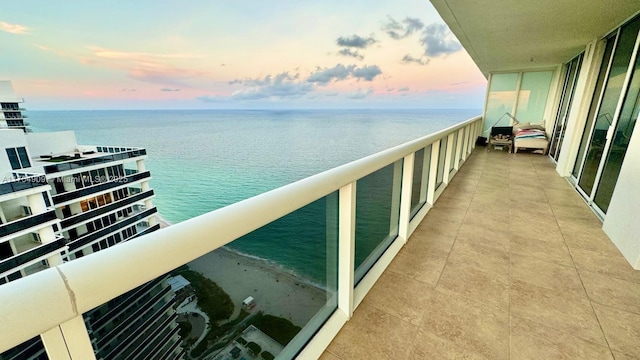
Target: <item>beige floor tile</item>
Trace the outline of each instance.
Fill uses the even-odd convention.
[[[617,248],[605,234],[602,230],[583,230],[582,231],[570,232],[563,232],[563,236],[567,245],[571,249],[579,249],[597,252],[604,254],[615,256],[621,256],[621,254]]]
[[[476,244],[497,249],[504,252],[508,252],[510,247],[510,235],[508,234],[508,230],[504,229],[496,231],[496,230],[485,228],[479,229],[474,226],[462,226],[456,238],[456,243],[465,243]]]
[[[341,358],[333,354],[328,351],[325,351],[321,356],[319,359],[320,360],[341,360]]]
[[[437,250],[448,253],[450,252],[456,237],[453,235],[443,234],[436,231],[430,231],[431,229],[425,227],[417,229],[410,237],[406,247],[411,243],[412,248],[428,251],[435,251]]]
[[[364,302],[414,325],[419,325],[422,319],[426,304],[429,298],[433,295],[434,287],[401,274],[390,271],[386,271],[378,280],[374,286],[365,298]]]
[[[464,264],[457,264],[447,263],[436,288],[447,290],[488,305],[494,306],[504,310],[508,309],[509,303],[508,275],[501,274]]]
[[[594,308],[611,349],[634,357],[640,360],[640,315],[626,312],[608,307],[598,304],[594,304]]]
[[[408,357],[418,331],[417,326],[412,325],[382,311],[363,303],[356,310],[353,317],[341,330],[337,336],[328,347],[328,351],[343,359],[361,359],[365,360],[374,359],[404,359]]]
[[[606,342],[589,301],[585,300],[578,300],[566,295],[561,291],[551,290],[531,284],[518,281],[512,281],[511,288],[511,314],[538,323],[572,334],[590,342],[606,346]]]
[[[606,346],[596,344],[586,341],[566,332],[562,331],[516,316],[511,316],[511,360],[565,359],[568,360],[578,359],[583,360],[612,360],[610,349]]]
[[[512,253],[521,255],[534,257],[546,261],[555,263],[566,266],[574,266],[569,252],[564,242],[555,237],[548,237],[542,234],[536,237],[534,234],[522,234],[518,233],[513,235],[511,239],[510,248]]]
[[[586,294],[580,278],[574,267],[570,266],[564,266],[532,257],[515,254],[511,254],[511,280],[524,282],[548,289],[563,293],[572,298],[580,300],[587,300]]]
[[[412,359],[508,359],[509,341],[508,312],[447,292],[437,291],[429,302],[415,344],[415,348]]]
[[[558,218],[557,221],[560,228],[563,233],[567,234],[584,232],[597,231],[602,231],[602,222],[598,220],[590,219],[578,219],[562,218]]]
[[[398,254],[389,266],[387,270],[410,277],[421,282],[435,286],[440,277],[448,257],[448,253],[440,250],[426,250],[418,245],[414,242],[408,242],[405,246]]]
[[[638,357],[636,356],[626,354],[621,352],[615,351],[613,351],[614,359],[617,360],[638,360]]]
[[[603,274],[620,279],[640,283],[640,271],[634,270],[622,255],[615,255],[605,254],[598,252],[591,251],[574,248],[571,248],[570,251],[572,256],[578,270],[586,270]]]
[[[591,301],[604,305],[618,309],[635,313],[640,315],[640,283],[631,282],[610,277],[605,275],[584,270],[579,272]]]
[[[493,246],[487,246],[477,242],[465,241],[460,242],[456,242],[449,256],[448,261],[449,264],[465,264],[507,276],[509,273],[509,255],[508,251],[501,250]]]
[[[552,203],[551,206],[555,216],[559,219],[574,220],[585,220],[597,222],[599,221],[595,214],[586,206],[580,204],[572,205],[556,204]]]

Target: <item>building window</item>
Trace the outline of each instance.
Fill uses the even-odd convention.
[[[7,148],[6,151],[8,157],[12,168],[14,170],[31,167],[30,161],[26,151],[26,147],[20,147],[16,148]]]

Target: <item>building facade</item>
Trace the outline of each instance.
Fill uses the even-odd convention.
[[[22,128],[2,128],[0,132],[0,143],[3,147],[0,156],[0,285],[60,264],[86,256],[159,229],[157,210],[152,201],[155,192],[149,187],[150,172],[145,169],[146,150],[141,148],[78,145],[73,132],[31,133]],[[91,333],[91,339],[97,358],[110,359],[180,359],[182,355],[174,306],[174,295],[164,276],[139,287],[107,303],[84,314],[85,325]],[[36,338],[1,355],[0,359],[40,358],[44,352],[42,342]]]

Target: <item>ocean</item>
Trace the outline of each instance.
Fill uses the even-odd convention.
[[[439,130],[478,115],[481,110],[450,110],[157,110],[61,111],[28,111],[29,121],[34,132],[74,130],[79,145],[133,146],[146,148],[149,157],[145,164],[152,175],[151,185],[156,194],[154,202],[162,216],[171,223],[176,223],[256,195]],[[230,247],[247,254],[267,260],[319,283],[326,282],[325,263],[317,254],[326,252],[326,244],[310,241],[300,241],[301,234],[276,235],[277,247],[266,229],[255,234],[253,238],[232,243]],[[300,211],[309,222],[325,210],[323,202],[319,208]],[[282,224],[290,224],[284,218]]]

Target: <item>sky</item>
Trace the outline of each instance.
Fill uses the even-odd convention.
[[[406,0],[382,1],[348,0],[194,1],[142,0],[119,2],[22,0],[3,3],[0,15],[0,80],[10,80],[18,97],[25,99],[25,107],[32,110],[119,109],[391,108],[482,108],[486,85],[485,78],[428,1]]]

